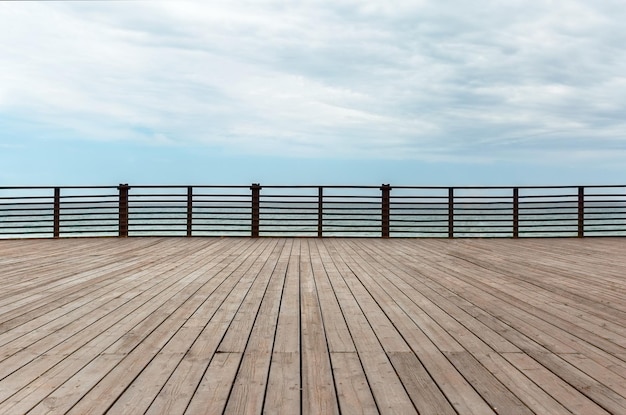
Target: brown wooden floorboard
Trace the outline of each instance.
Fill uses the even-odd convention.
[[[465,239],[253,238],[139,238],[0,240],[0,414],[442,414],[625,414],[626,408],[626,238]]]

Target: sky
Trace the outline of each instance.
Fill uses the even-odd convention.
[[[573,185],[626,183],[626,5],[623,0],[482,0],[478,2],[455,0],[305,0],[299,1],[231,0],[227,1],[85,1],[0,2],[0,185],[230,184],[371,185]]]

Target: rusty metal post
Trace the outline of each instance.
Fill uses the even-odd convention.
[[[584,186],[583,188],[582,186],[578,188],[578,237],[584,237]]]
[[[60,238],[60,188],[55,186],[54,192],[54,196],[53,219],[53,238]]]
[[[383,184],[380,188],[381,192],[381,234],[382,238],[389,238],[390,234],[390,192],[391,188],[389,184]]]
[[[121,184],[118,186],[119,194],[119,218],[118,225],[119,229],[118,233],[119,237],[128,237],[129,213],[128,198],[128,194],[130,187],[126,184]]]
[[[454,236],[454,188],[449,188],[448,191],[448,238],[453,238]]]
[[[517,188],[513,188],[513,238],[519,238],[519,188],[515,187]]]
[[[250,188],[252,192],[252,204],[251,227],[251,237],[259,237],[260,221],[260,191],[262,187],[257,183],[253,183]]]
[[[192,186],[188,186],[187,191],[187,236],[190,237],[192,236],[192,230],[193,208],[193,188]]]
[[[319,187],[318,188],[318,220],[317,235],[320,239],[323,235],[323,187],[321,186]]]

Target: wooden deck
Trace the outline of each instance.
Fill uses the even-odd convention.
[[[213,238],[105,238],[101,239],[0,240],[0,413],[141,414],[377,414],[626,414],[626,238],[492,240]]]

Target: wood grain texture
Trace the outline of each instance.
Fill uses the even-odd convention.
[[[319,414],[490,414],[624,414],[626,410],[626,238],[518,239],[198,238],[139,238],[0,240],[0,413],[13,414]]]

